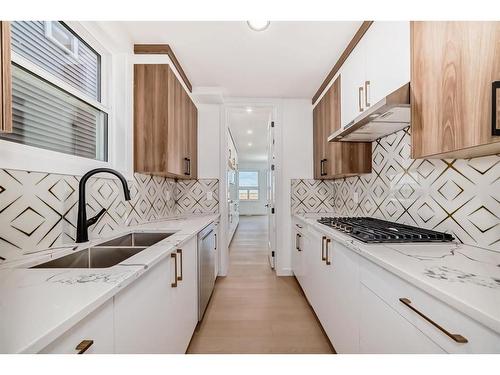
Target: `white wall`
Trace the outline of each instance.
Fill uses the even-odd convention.
[[[240,215],[267,215],[267,209],[265,206],[267,202],[267,173],[268,165],[266,161],[260,162],[250,162],[240,161],[239,166],[240,171],[259,171],[259,200],[255,201],[248,201],[240,200]]]
[[[282,103],[282,128],[281,179],[282,179],[281,190],[275,195],[282,201],[280,205],[283,211],[283,215],[280,215],[278,226],[278,255],[276,271],[278,275],[292,275],[291,264],[292,247],[291,232],[291,179],[303,178],[304,179],[313,179],[313,136],[312,105],[310,99],[285,99]]]
[[[220,178],[220,111],[220,105],[206,104],[197,104],[198,112],[198,179],[209,178]]]

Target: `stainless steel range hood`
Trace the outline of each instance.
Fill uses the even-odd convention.
[[[390,94],[363,112],[349,124],[333,133],[328,138],[328,142],[369,142],[398,131],[410,125],[410,84],[408,83]]]

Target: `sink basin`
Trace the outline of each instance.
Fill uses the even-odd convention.
[[[30,268],[108,268],[120,263],[150,246],[170,236],[175,233],[144,233],[134,232],[103,243],[97,246],[79,251],[32,267]]]
[[[68,255],[30,268],[107,268],[115,265],[146,249],[146,247],[92,247],[94,248],[85,249]]]
[[[135,233],[128,234],[106,242],[99,245],[99,247],[108,246],[133,246],[148,247],[174,234],[175,233],[149,233],[133,232]]]

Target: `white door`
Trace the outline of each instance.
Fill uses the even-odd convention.
[[[270,264],[273,269],[275,268],[276,233],[275,197],[276,179],[276,164],[275,141],[275,132],[274,121],[270,121],[268,128],[268,167],[267,190],[267,204],[266,204],[268,216],[268,256]]]

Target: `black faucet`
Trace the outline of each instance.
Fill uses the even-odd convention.
[[[126,179],[118,172],[112,169],[106,168],[98,168],[90,171],[83,175],[79,183],[79,194],[78,211],[77,226],[76,243],[88,242],[88,227],[96,223],[101,216],[105,213],[106,209],[103,208],[97,215],[87,220],[86,209],[86,193],[85,189],[87,180],[95,174],[104,172],[112,174],[118,177],[122,184],[124,192],[125,200],[129,201],[131,199]]]

